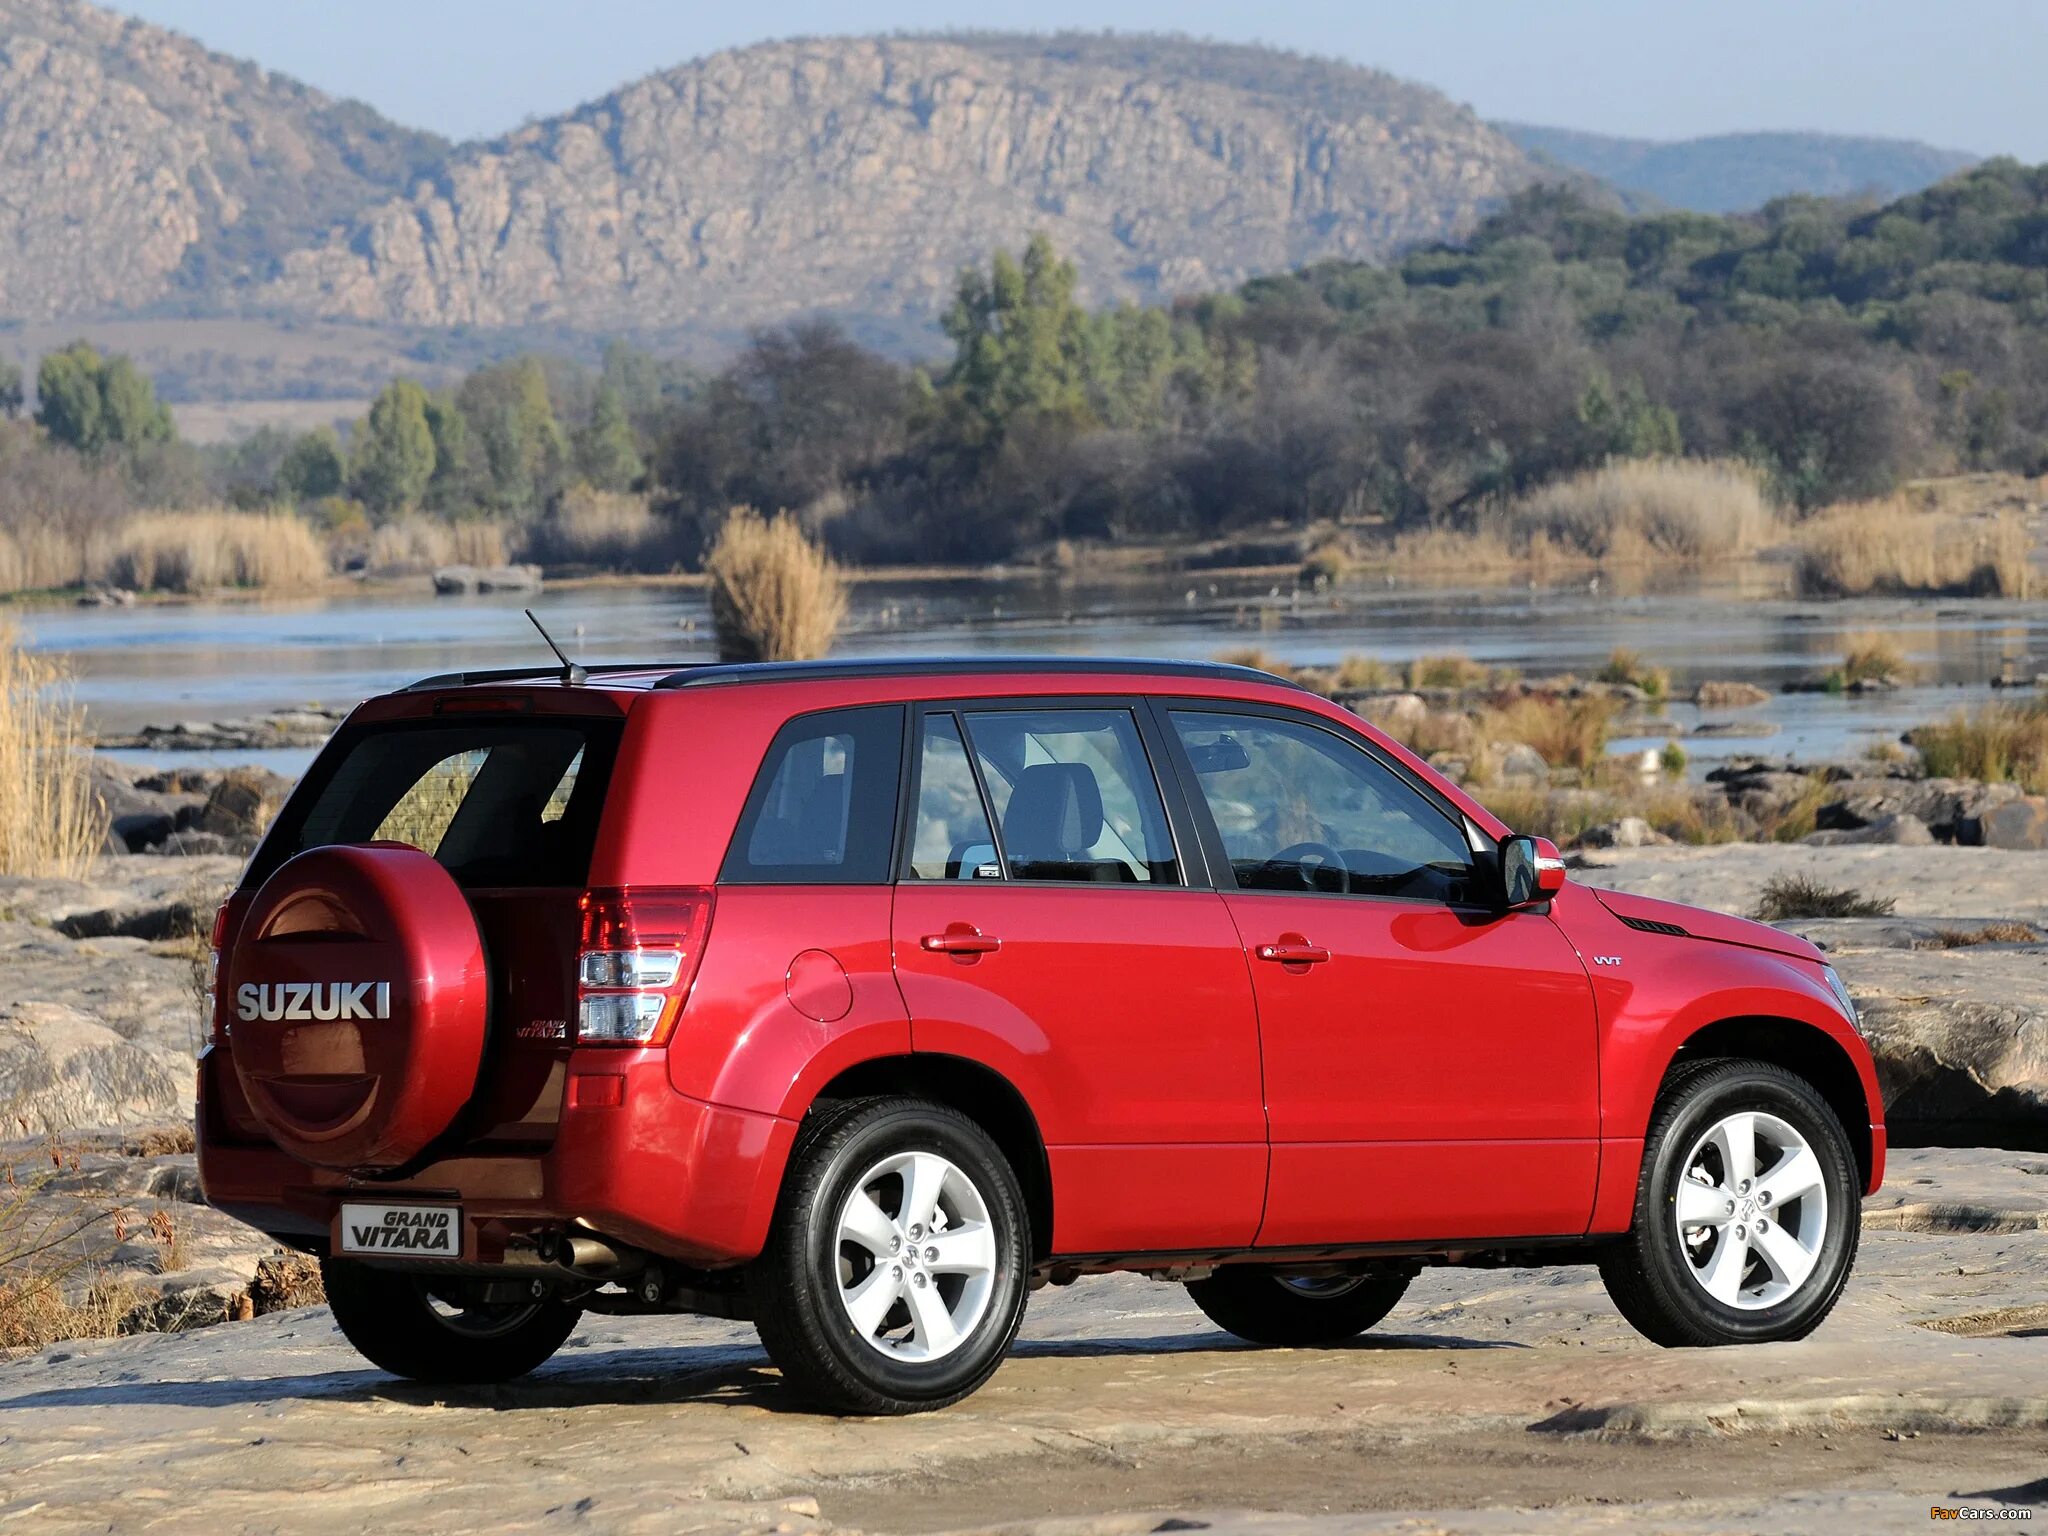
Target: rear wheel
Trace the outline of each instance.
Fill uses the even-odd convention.
[[[439,1384],[482,1384],[508,1381],[531,1372],[556,1352],[579,1322],[580,1310],[550,1297],[535,1299],[521,1282],[488,1282],[391,1271],[332,1256],[322,1261],[323,1279],[336,1322],[349,1342],[375,1365],[398,1376]]]
[[[944,1406],[978,1389],[998,1367],[1022,1319],[1030,1247],[1028,1221],[1016,1174],[986,1133],[960,1113],[935,1103],[897,1098],[851,1101],[814,1114],[798,1138],[767,1247],[748,1273],[748,1289],[763,1344],[792,1387],[818,1405],[850,1413],[903,1413]]]
[[[1299,1276],[1273,1266],[1248,1264],[1221,1266],[1207,1279],[1187,1282],[1187,1290],[1198,1307],[1220,1328],[1252,1343],[1285,1347],[1308,1347],[1338,1343],[1364,1332],[1383,1320],[1405,1293],[1412,1275],[1403,1270],[1384,1270],[1355,1275]]]
[[[1828,1105],[1806,1081],[1773,1064],[1733,1060],[1697,1066],[1668,1088],[1652,1120],[1631,1232],[1602,1255],[1600,1268],[1608,1292],[1626,1319],[1652,1341],[1668,1346],[1705,1346],[1800,1338],[1816,1328],[1838,1299],[1853,1264],[1860,1224],[1860,1178],[1846,1132]]]

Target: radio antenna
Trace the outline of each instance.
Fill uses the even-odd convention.
[[[571,662],[554,640],[531,609],[527,608],[522,611],[562,665],[561,684],[566,687],[585,683],[588,675],[584,668]]]

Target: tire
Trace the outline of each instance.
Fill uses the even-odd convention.
[[[1847,1133],[1833,1111],[1807,1081],[1775,1065],[1745,1059],[1698,1063],[1674,1076],[1657,1104],[1647,1139],[1631,1231],[1599,1257],[1603,1283],[1621,1314],[1644,1336],[1665,1347],[1715,1346],[1802,1338],[1818,1326],[1837,1302],[1853,1265],[1860,1229],[1861,1177]],[[1750,1183],[1744,1185],[1741,1150],[1743,1124],[1750,1126]]]
[[[968,1117],[941,1105],[908,1097],[845,1101],[812,1114],[798,1135],[764,1253],[747,1271],[747,1290],[761,1340],[791,1389],[816,1406],[840,1413],[898,1414],[940,1408],[978,1390],[1001,1364],[1023,1316],[1031,1241],[1028,1217],[1017,1175],[989,1136]]]
[[[557,1352],[580,1320],[581,1310],[553,1299],[462,1303],[461,1281],[446,1281],[444,1292],[453,1302],[438,1302],[431,1277],[330,1257],[322,1259],[322,1274],[333,1315],[344,1336],[367,1360],[393,1375],[428,1383],[474,1385],[507,1382],[535,1369]]]
[[[1260,1264],[1220,1266],[1208,1279],[1187,1282],[1187,1290],[1198,1307],[1214,1324],[1249,1343],[1280,1347],[1314,1347],[1345,1342],[1379,1323],[1403,1297],[1413,1275],[1403,1270],[1379,1270],[1363,1275],[1320,1278],[1295,1277],[1276,1267]]]

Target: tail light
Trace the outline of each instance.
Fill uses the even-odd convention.
[[[630,888],[587,891],[582,899],[582,936],[578,964],[578,1044],[659,1047],[670,1039],[699,965],[712,914],[713,894],[709,889]]]
[[[218,996],[219,979],[223,949],[226,941],[232,897],[217,908],[211,929],[204,996],[204,1015],[211,1039],[217,1044],[226,1039],[227,1028]]]

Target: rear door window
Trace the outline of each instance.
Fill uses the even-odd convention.
[[[720,878],[729,883],[782,884],[880,884],[888,882],[900,777],[903,710],[897,705],[826,712],[797,718],[783,727],[767,752],[727,856]]]
[[[251,870],[248,882],[257,884],[292,855],[317,846],[375,841],[404,842],[436,858],[465,889],[584,886],[620,731],[618,721],[564,718],[542,721],[394,724],[364,727],[337,739],[290,802]]]
[[[967,731],[994,815],[1009,878],[1015,880],[1167,885],[1182,883],[1163,804],[1132,715],[1125,709],[1033,709],[967,713]]]

